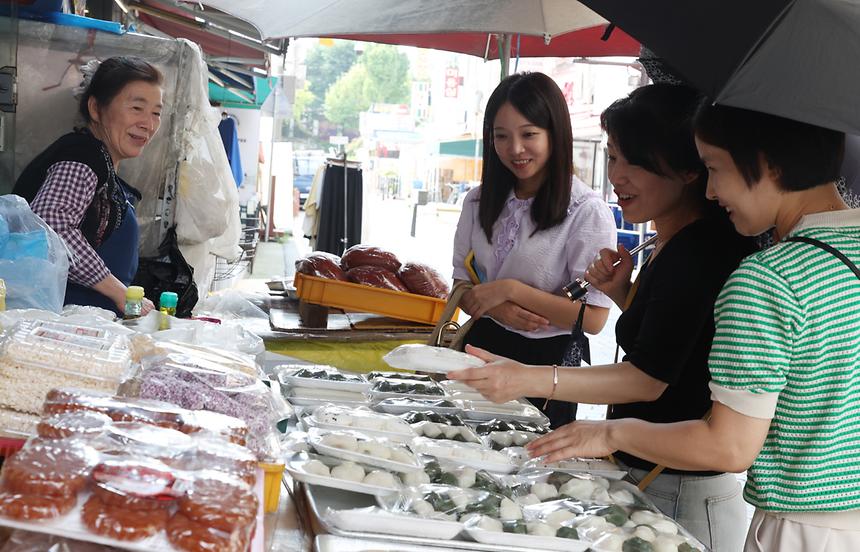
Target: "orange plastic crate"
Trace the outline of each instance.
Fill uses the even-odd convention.
[[[409,293],[371,287],[343,281],[320,278],[297,273],[294,282],[298,297],[310,303],[339,308],[359,312],[366,312],[384,315],[389,317],[432,325],[436,324],[446,305],[445,300]]]

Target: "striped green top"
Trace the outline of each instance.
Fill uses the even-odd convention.
[[[775,401],[772,422],[762,449],[749,471],[744,496],[753,506],[770,511],[838,511],[860,509],[860,281],[838,258],[818,247],[803,243],[784,242],[746,258],[727,281],[715,305],[716,330],[709,362],[716,397],[719,401],[719,387],[747,393],[749,401]],[[791,233],[818,239],[834,247],[860,266],[860,215],[857,210],[840,212],[844,226],[802,226]]]

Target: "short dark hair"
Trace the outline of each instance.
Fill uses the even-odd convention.
[[[785,191],[797,191],[812,188],[839,179],[844,152],[845,133],[777,116],[750,110],[714,104],[704,100],[699,107],[695,119],[695,134],[698,139],[713,146],[727,150],[748,186],[752,186],[762,178],[760,160],[762,156],[768,165],[779,172],[778,185]]]
[[[626,97],[617,100],[602,112],[600,119],[601,127],[613,140],[623,156],[631,164],[641,167],[650,172],[666,177],[671,172],[679,173],[692,172],[698,175],[697,184],[701,192],[701,198],[705,202],[706,170],[698,155],[693,137],[693,116],[701,98],[700,94],[689,86],[665,83],[660,83],[641,87],[633,91]]]
[[[139,57],[131,56],[115,56],[101,62],[86,89],[82,95],[79,104],[79,111],[85,122],[89,124],[91,120],[88,103],[90,97],[94,97],[99,107],[106,107],[129,82],[142,81],[154,84],[161,85],[163,78],[161,72],[152,65]]]
[[[515,74],[503,79],[490,96],[486,107],[483,125],[483,164],[479,210],[479,220],[488,240],[492,241],[492,229],[516,183],[516,176],[503,165],[495,150],[493,135],[494,120],[498,111],[505,103],[509,103],[531,123],[548,131],[551,151],[547,164],[547,179],[537,192],[531,207],[531,215],[536,224],[535,232],[547,229],[559,224],[566,218],[570,200],[571,177],[573,161],[571,124],[567,103],[561,90],[552,79],[543,73],[533,72]]]

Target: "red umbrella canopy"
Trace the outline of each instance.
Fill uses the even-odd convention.
[[[601,25],[567,33],[553,37],[548,41],[541,37],[524,35],[515,35],[511,42],[510,57],[590,57],[613,56],[635,56],[639,54],[640,43],[616,27],[604,41],[607,25]],[[332,35],[333,38],[410,46],[448,51],[495,59],[499,59],[499,44],[498,35],[475,32],[460,32],[460,33],[418,34],[364,34]]]

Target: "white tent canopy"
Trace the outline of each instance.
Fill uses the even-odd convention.
[[[265,39],[288,37],[307,37],[356,34],[385,34],[478,32],[543,36],[547,39],[557,35],[607,23],[603,18],[576,0],[317,0],[312,2],[295,0],[203,0],[202,4],[216,8],[254,25]]]

